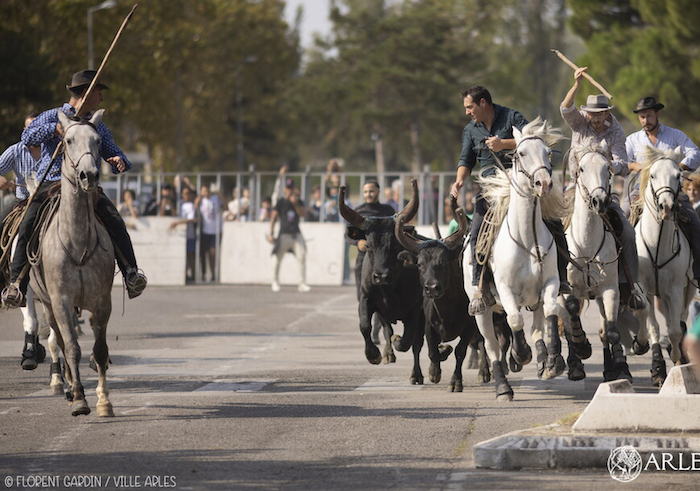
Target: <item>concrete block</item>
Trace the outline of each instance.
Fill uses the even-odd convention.
[[[674,366],[670,371],[660,391],[660,395],[700,394],[700,383],[696,371],[697,367],[693,364],[685,364],[687,365]]]
[[[222,234],[220,271],[220,283],[237,284],[271,284],[273,274],[272,245],[265,238],[269,232],[269,223],[249,222],[224,222]],[[341,223],[302,223],[300,227],[306,243],[306,282],[311,285],[342,285],[345,248],[345,225]],[[291,254],[286,254],[282,262],[280,273],[280,284],[294,285],[299,283],[300,275],[296,258]]]
[[[593,398],[573,427],[573,432],[596,431],[666,432],[687,431],[700,431],[700,413],[697,408],[700,403],[700,395],[676,394],[637,394],[627,380],[621,380],[602,384],[598,388]]]

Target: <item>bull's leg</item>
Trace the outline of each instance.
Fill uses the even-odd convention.
[[[462,368],[468,345],[468,341],[466,336],[462,336],[455,349],[455,361],[456,359],[455,370],[448,388],[452,392],[463,392],[463,385]]]
[[[392,344],[390,341],[393,335],[393,329],[390,323],[385,320],[377,313],[374,314],[375,324],[378,320],[381,330],[383,331],[383,335],[385,339],[385,344],[383,352],[383,356],[382,360],[384,364],[395,363],[396,361],[396,356],[393,349]],[[378,345],[375,341],[373,338],[373,344]],[[373,336],[374,338],[374,331]]]
[[[513,338],[513,332],[507,323],[505,314],[501,313],[494,313],[493,316],[496,335],[501,348],[504,372],[507,376],[510,367],[510,370],[515,373],[522,371],[523,366],[517,362],[510,351],[511,346],[511,342]],[[506,360],[508,360],[508,365],[506,365]]]
[[[485,347],[485,343],[482,336],[477,331],[475,334],[471,344],[472,350],[477,353],[478,359],[478,365],[477,382],[484,384],[490,382],[491,378],[488,356]]]
[[[90,409],[85,399],[84,389],[80,379],[79,363],[81,356],[81,350],[77,340],[74,323],[74,312],[72,306],[64,304],[58,305],[52,302],[52,312],[59,329],[64,344],[63,348],[67,370],[70,374],[72,405],[72,416],[85,415],[90,414]]]
[[[377,364],[381,363],[382,359],[381,353],[371,339],[371,321],[373,312],[368,303],[366,297],[362,297],[359,303],[358,310],[360,322],[360,330],[365,342],[365,355],[368,361],[372,364]]]
[[[439,337],[432,326],[426,326],[426,336],[428,348],[428,352],[430,361],[429,374],[429,378],[431,382],[437,384],[441,379],[441,369],[440,364],[442,360],[439,348]]]
[[[414,337],[413,348],[412,346],[413,360],[413,367],[410,379],[411,385],[423,385],[424,381],[424,377],[420,365],[420,355],[424,342],[424,337],[421,333],[417,333]]]
[[[97,366],[98,378],[98,383],[96,391],[98,399],[96,409],[99,416],[104,417],[113,417],[114,415],[112,404],[109,400],[109,391],[106,378],[106,372],[108,368],[109,359],[108,348],[106,340],[107,323],[111,312],[111,305],[101,305],[101,309],[90,316],[90,321],[95,339],[93,350],[94,359]]]

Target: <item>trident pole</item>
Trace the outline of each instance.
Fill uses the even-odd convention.
[[[95,76],[78,105],[76,109],[76,116],[81,117],[82,106],[93,90],[101,73],[107,62],[118,41],[129,22],[138,4],[135,4],[122,23],[120,28],[114,38],[97,71]],[[50,162],[46,170],[39,180],[36,188],[29,197],[26,205],[21,215],[20,224],[24,217],[29,207],[55,162],[57,157],[62,150],[63,142],[62,139],[57,146],[53,154]],[[0,265],[4,262],[11,249],[9,246],[0,259]],[[18,228],[12,231],[8,244],[13,242]]]
[[[600,84],[591,76],[587,73],[583,72],[583,76],[604,94],[609,100],[613,100],[613,96]],[[559,51],[555,49],[550,50],[557,55],[557,56],[574,70],[578,70],[580,68],[572,62],[564,55]]]

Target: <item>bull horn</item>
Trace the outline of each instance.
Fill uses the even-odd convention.
[[[366,221],[364,217],[355,211],[350,208],[345,204],[345,200],[346,186],[342,185],[339,189],[338,203],[338,207],[341,215],[351,226],[364,230],[366,226]]]
[[[444,239],[444,244],[451,250],[455,248],[463,239],[466,234],[468,227],[468,219],[465,212],[462,208],[458,208],[455,212],[455,218],[459,225],[458,229],[452,234]]]
[[[433,221],[432,226],[436,240],[437,238],[438,240],[442,238],[441,233],[438,226],[436,222],[434,222]]]
[[[419,205],[419,195],[418,190],[417,179],[411,179],[411,184],[413,192],[412,198],[402,211],[397,215],[397,222],[400,217],[404,217],[405,222],[410,222],[415,216],[417,212]]]
[[[414,254],[418,254],[422,244],[422,241],[406,233],[404,229],[404,225],[407,219],[401,214],[396,218],[395,225],[395,235],[399,243],[408,251]]]

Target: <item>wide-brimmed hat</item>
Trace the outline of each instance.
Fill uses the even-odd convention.
[[[582,105],[581,108],[582,111],[593,112],[601,112],[609,110],[615,106],[610,106],[608,98],[605,95],[599,94],[597,95],[588,95],[586,105]]]
[[[632,112],[637,113],[649,109],[656,111],[663,109],[666,106],[656,101],[655,97],[651,96],[647,96],[640,99],[637,104],[636,109]]]
[[[66,88],[70,91],[72,91],[83,88],[87,88],[92,82],[97,72],[94,70],[82,70],[73,74],[72,80],[70,85],[66,85]],[[103,89],[108,89],[108,87],[101,82],[97,82],[96,87]]]

